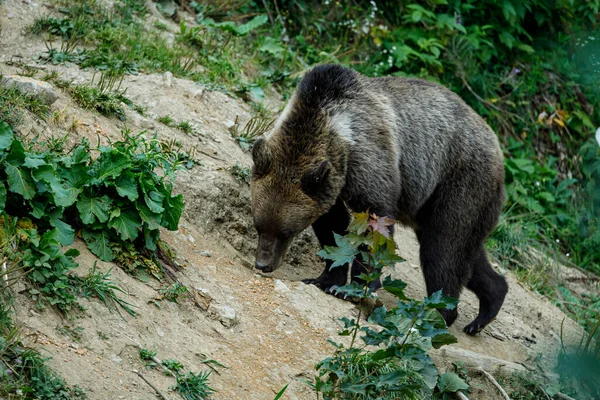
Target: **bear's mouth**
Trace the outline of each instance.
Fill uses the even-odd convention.
[[[255,268],[266,273],[273,272],[281,266],[284,257],[291,241],[293,237],[285,238],[280,238],[274,235],[260,234],[256,254]]]

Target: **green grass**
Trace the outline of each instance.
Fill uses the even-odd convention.
[[[115,310],[119,311],[119,307],[123,308],[126,312],[132,316],[137,315],[133,309],[133,305],[120,298],[116,293],[128,294],[120,286],[111,280],[110,271],[103,273],[96,269],[96,262],[93,267],[88,274],[88,275],[82,278],[76,277],[71,277],[72,285],[80,297],[84,297],[88,299],[92,297],[98,298],[110,311]]]
[[[45,119],[49,116],[49,112],[50,108],[44,102],[40,101],[37,97],[25,94],[14,88],[9,89],[2,86],[0,86],[0,121],[4,121],[12,126],[17,126],[23,121],[24,113],[26,112],[30,112],[40,118]]]
[[[237,180],[241,182],[250,183],[251,176],[251,172],[249,168],[249,167],[244,166],[237,162],[236,164],[231,167],[231,173]]]
[[[211,373],[210,371],[196,373],[190,372],[184,375],[180,374],[177,375],[177,382],[175,388],[184,399],[189,400],[204,400],[209,398],[214,391],[209,385],[209,377]]]

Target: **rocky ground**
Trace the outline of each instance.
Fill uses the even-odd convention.
[[[17,303],[17,315],[28,342],[34,343],[52,358],[50,365],[62,374],[68,383],[88,388],[89,399],[149,399],[155,396],[154,390],[132,371],[140,371],[169,398],[177,398],[167,390],[174,380],[156,369],[146,370],[138,355],[138,346],[156,349],[160,359],[177,359],[192,371],[207,370],[206,358],[216,360],[228,368],[217,368],[211,376],[211,386],[217,390],[214,399],[272,399],[285,384],[290,384],[284,399],[314,399],[314,395],[304,380],[311,380],[315,363],[332,353],[333,349],[325,340],[336,338],[340,317],[357,315],[357,307],[304,284],[299,280],[320,274],[321,263],[315,255],[317,243],[309,231],[296,240],[282,268],[268,276],[257,274],[252,265],[256,237],[251,222],[248,185],[235,179],[229,169],[237,162],[250,167],[251,159],[231,137],[229,130],[237,116],[243,123],[251,117],[250,107],[243,101],[172,76],[140,74],[126,77],[123,83],[131,100],[147,109],[146,117],[128,109],[126,122],[78,108],[66,92],[55,88],[58,98],[51,108],[62,116],[46,123],[29,116],[20,128],[21,135],[49,137],[66,133],[68,126],[77,125],[69,140],[74,143],[87,136],[92,141],[118,138],[121,128],[128,127],[134,132],[146,130],[164,140],[177,139],[187,149],[195,148],[201,164],[178,174],[176,192],[184,194],[186,208],[178,232],[163,231],[162,236],[176,251],[183,268],[178,276],[193,294],[175,303],[162,301],[159,308],[153,300],[158,296],[159,281],[135,279],[113,264],[98,261],[81,241],[73,245],[81,251],[77,273],[83,275],[97,262],[99,270],[111,270],[112,278],[129,292],[127,300],[135,306],[137,317],[111,312],[100,302],[81,300],[87,310],[75,319],[67,319],[52,309],[38,310],[22,286]],[[477,299],[469,291],[463,294],[459,308],[460,317],[450,331],[458,337],[458,343],[450,346],[536,369],[537,356],[542,354],[542,364],[551,365],[558,351],[561,322],[564,318],[564,336],[567,341],[576,341],[582,333],[581,328],[543,297],[528,290],[509,272],[504,270],[511,288],[505,305],[497,319],[477,337],[462,334],[462,329],[477,313]],[[23,34],[23,28],[48,10],[44,1],[8,0],[0,3],[0,72],[5,75],[18,74],[21,62],[41,71],[56,70],[66,79],[88,83],[93,73],[74,66],[40,64],[35,58],[46,50],[40,39]],[[412,232],[398,228],[396,236],[400,255],[408,260],[389,273],[408,282],[408,294],[418,298],[426,295],[418,261],[418,245]],[[157,118],[165,115],[192,122],[195,134],[190,135],[158,123]],[[495,399],[495,391],[483,382],[470,398]],[[277,112],[282,102],[275,93],[268,95],[269,108]],[[449,367],[440,352],[436,359],[442,369]],[[393,299],[382,292],[383,303],[391,304]]]

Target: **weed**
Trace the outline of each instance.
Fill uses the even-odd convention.
[[[249,168],[249,167],[244,166],[238,162],[236,164],[231,167],[231,174],[239,181],[243,182],[250,183],[251,176],[251,172]]]
[[[121,120],[125,120],[125,115],[122,103],[133,106],[132,102],[124,96],[126,90],[120,90],[120,85],[123,79],[123,75],[102,72],[96,86],[93,86],[94,80],[92,77],[92,85],[77,85],[69,87],[69,92],[77,104],[84,108],[94,110],[106,116],[115,116]]]
[[[178,129],[187,134],[189,134],[193,133],[193,128],[190,122],[188,121],[180,121],[175,125]]]
[[[100,339],[105,340],[109,340],[110,338],[107,334],[101,331],[97,331],[97,334]]]
[[[214,393],[214,391],[209,385],[208,381],[211,371],[201,372],[195,374],[189,371],[186,375],[177,374],[177,381],[175,388],[184,399],[189,400],[204,400],[210,397],[210,395]]]
[[[243,150],[249,150],[257,137],[268,131],[272,127],[274,120],[266,118],[264,115],[259,114],[253,117],[246,123],[242,129],[240,129],[239,121],[237,115],[231,130],[231,134]]]
[[[65,325],[64,326],[60,326],[56,328],[57,332],[69,338],[73,341],[76,342],[80,342],[82,338],[82,334],[84,330],[84,328],[79,326],[75,326]]]
[[[140,359],[145,363],[146,368],[150,369],[157,365],[155,361],[153,360],[155,359],[157,355],[157,351],[153,349],[140,348],[139,351],[139,355]]]
[[[78,295],[87,298],[94,297],[100,299],[105,306],[110,310],[118,310],[118,306],[122,307],[126,312],[133,316],[136,315],[132,305],[124,300],[118,297],[117,292],[127,295],[124,290],[110,279],[110,270],[105,273],[97,270],[97,262],[94,262],[93,268],[89,271],[88,275],[82,278],[72,276],[71,283]]]
[[[360,325],[360,321],[366,301],[375,298],[369,284],[379,278],[383,267],[392,267],[402,259],[395,255],[395,244],[387,228],[395,222],[387,218],[381,218],[357,213],[346,236],[335,235],[336,246],[327,246],[317,254],[332,261],[331,268],[336,268],[347,263],[360,262],[365,270],[361,275],[364,285],[353,282],[336,290],[338,294],[360,300],[361,305],[357,319],[341,318],[345,328],[338,334],[351,338],[349,347],[332,342],[336,348],[334,355],[318,363],[316,367],[318,374],[314,386],[315,390],[325,398],[381,399],[418,398],[431,395],[436,386],[440,393],[450,393],[468,389],[468,385],[456,374],[449,372],[438,377],[436,368],[426,351],[456,342],[456,338],[447,331],[445,322],[436,309],[441,308],[453,309],[458,301],[441,295],[441,290],[420,301],[408,299],[403,293],[406,283],[386,277],[383,282],[383,288],[399,299],[397,306],[389,310],[384,306],[375,309],[367,319],[378,329]],[[364,346],[358,344],[358,340],[364,341]],[[373,346],[374,350],[369,350],[368,346]]]
[[[167,126],[173,126],[173,125],[175,121],[171,116],[165,115],[167,116],[164,116],[157,118],[157,121]]]
[[[184,368],[183,363],[182,365],[179,361],[172,359],[165,359],[167,360],[162,360],[162,364],[168,369],[174,373],[177,374]]]
[[[28,111],[45,120],[49,115],[49,107],[37,97],[25,94],[14,88],[7,88],[1,85],[0,86],[0,121],[3,121],[12,126],[17,126],[22,122],[24,112]],[[0,80],[2,80],[2,76],[0,74]]]
[[[133,106],[133,109],[141,115],[144,116],[148,115],[147,114],[147,108],[143,107],[144,106],[138,105],[137,104]]]
[[[187,287],[183,284],[177,281],[173,284],[165,288],[160,289],[161,297],[169,301],[177,303],[180,296],[188,292]]]

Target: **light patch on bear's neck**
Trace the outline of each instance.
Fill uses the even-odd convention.
[[[272,129],[268,132],[264,134],[265,139],[269,138],[276,132],[280,129],[283,123],[289,116],[296,103],[296,95],[295,91],[290,100],[287,104],[279,117],[276,121]]]
[[[352,119],[350,114],[346,112],[342,112],[331,116],[330,121],[330,127],[342,140],[351,145],[357,144],[354,138],[354,133],[352,129]]]

